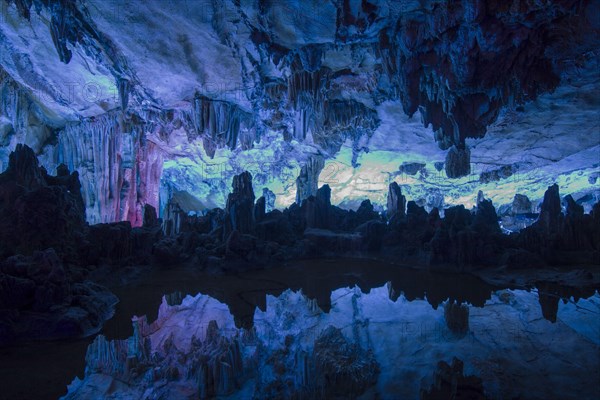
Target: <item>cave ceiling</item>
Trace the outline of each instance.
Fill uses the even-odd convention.
[[[256,191],[268,186],[277,196],[278,207],[294,202],[296,176],[312,156],[326,160],[318,182],[331,185],[333,202],[354,208],[364,197],[384,205],[387,185],[393,179],[404,185],[409,196],[429,204],[473,203],[479,189],[500,205],[509,203],[517,191],[539,200],[547,186],[557,181],[563,192],[598,198],[600,168],[600,1],[587,0],[435,1],[333,0],[329,1],[157,0],[140,2],[121,0],[0,0],[0,71],[3,107],[0,116],[1,159],[19,140],[29,143],[51,169],[68,147],[56,151],[57,136],[69,132],[111,129],[148,140],[163,160],[160,191],[187,191],[208,206],[222,206],[233,175],[247,168],[254,175]]]

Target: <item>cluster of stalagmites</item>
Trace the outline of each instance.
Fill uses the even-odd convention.
[[[436,207],[428,213],[413,201],[407,201],[398,184],[391,183],[388,194],[387,215],[380,215],[366,199],[357,210],[344,210],[331,204],[329,186],[324,185],[313,194],[314,181],[305,186],[308,197],[284,210],[268,210],[265,195],[256,200],[249,172],[236,176],[225,209],[212,209],[203,215],[189,216],[174,203],[169,204],[162,220],[157,218],[155,209],[147,205],[144,210],[142,228],[132,228],[129,222],[88,225],[84,217],[84,207],[77,174],[60,165],[56,176],[50,176],[40,167],[32,150],[24,145],[11,154],[8,169],[0,175],[0,257],[0,280],[5,294],[1,299],[0,337],[5,343],[12,337],[44,336],[38,325],[31,324],[32,318],[48,312],[59,319],[66,312],[79,328],[62,325],[45,331],[50,337],[84,334],[97,327],[110,314],[114,299],[103,289],[86,282],[91,273],[102,274],[103,268],[116,268],[123,265],[143,265],[155,262],[166,265],[189,262],[212,271],[220,271],[268,267],[292,259],[331,256],[352,256],[373,254],[397,262],[456,271],[463,271],[494,266],[513,268],[542,267],[548,265],[599,265],[600,238],[600,204],[596,204],[589,215],[568,195],[561,201],[557,185],[551,186],[547,191],[536,222],[517,233],[503,235],[493,203],[480,196],[475,210],[468,210],[461,206],[447,208],[442,219]],[[512,208],[517,216],[531,210],[531,203],[518,195]],[[45,311],[39,306],[49,302],[59,306]],[[83,295],[97,300],[82,300]]]
[[[428,212],[414,201],[407,201],[397,183],[390,183],[386,216],[376,212],[369,200],[365,200],[356,211],[340,209],[330,203],[331,190],[328,185],[321,186],[315,193],[284,210],[265,211],[265,200],[262,196],[255,203],[250,173],[244,173],[234,178],[233,192],[229,197],[226,208],[212,210],[203,216],[187,216],[184,212],[175,213],[165,221],[167,227],[177,225],[178,229],[166,231],[170,237],[162,240],[174,246],[160,249],[174,256],[171,262],[183,261],[181,257],[196,257],[200,263],[210,267],[236,268],[260,267],[294,258],[376,253],[393,261],[460,271],[496,266],[511,268],[542,267],[546,265],[596,265],[600,263],[600,203],[595,206],[591,214],[584,214],[583,209],[570,195],[561,200],[557,185],[550,186],[546,194],[539,215],[531,213],[531,204],[527,198],[519,195],[515,197],[511,218],[536,218],[535,222],[519,232],[507,235],[502,232],[494,205],[480,193],[475,210],[469,210],[462,206],[456,206],[445,209],[443,219],[437,207]],[[566,214],[562,210],[562,203],[566,208]]]

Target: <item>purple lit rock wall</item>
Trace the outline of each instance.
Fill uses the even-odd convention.
[[[600,8],[596,1],[557,0],[541,4],[523,1],[344,1],[333,3],[291,1],[256,3],[197,1],[147,1],[142,8],[133,3],[116,1],[28,2],[4,0],[0,2],[0,75],[3,86],[0,113],[0,161],[4,165],[16,143],[28,143],[50,171],[63,159],[80,172],[89,222],[127,219],[139,225],[141,204],[149,203],[162,209],[174,193],[185,192],[206,206],[224,206],[232,177],[247,169],[254,175],[257,198],[265,186],[276,194],[276,207],[289,206],[296,198],[296,180],[315,156],[326,160],[318,182],[332,186],[332,202],[353,209],[365,198],[384,206],[387,186],[392,180],[404,186],[407,196],[424,204],[473,204],[480,189],[498,205],[509,205],[517,192],[538,203],[546,187],[555,182],[587,206],[599,198],[600,125],[598,121]],[[416,174],[407,174],[401,166],[413,163],[425,164]]]

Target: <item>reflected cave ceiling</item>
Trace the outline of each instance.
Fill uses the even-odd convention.
[[[517,192],[539,201],[546,187],[557,181],[563,194],[572,193],[590,203],[599,198],[600,172],[600,0],[517,1],[402,1],[332,0],[328,1],[158,0],[141,2],[121,0],[0,0],[0,166],[4,169],[8,154],[19,141],[30,145],[50,171],[61,161],[80,172],[90,222],[135,218],[137,201],[158,205],[181,192],[196,198],[190,208],[223,206],[234,174],[250,170],[258,196],[266,186],[276,194],[276,206],[286,207],[296,199],[296,180],[302,168],[318,158],[323,169],[317,179],[332,186],[332,202],[353,208],[365,198],[384,205],[388,182],[399,181],[408,197],[428,205],[457,204],[473,205],[480,189],[498,205],[509,204]]]

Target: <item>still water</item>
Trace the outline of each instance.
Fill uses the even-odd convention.
[[[418,398],[421,390],[432,385],[438,362],[457,358],[464,362],[464,374],[479,377],[487,395],[492,398],[597,398],[600,392],[600,298],[594,287],[572,288],[542,283],[528,291],[490,285],[471,275],[447,274],[400,268],[384,263],[361,260],[313,260],[293,263],[287,267],[222,276],[209,275],[187,268],[152,270],[135,283],[112,289],[120,300],[114,317],[107,322],[101,333],[109,339],[125,339],[133,334],[132,316],[146,315],[149,322],[156,319],[164,294],[174,308],[172,321],[192,321],[193,329],[162,328],[181,336],[182,343],[191,336],[190,330],[205,330],[209,319],[214,317],[222,329],[238,330],[254,328],[267,344],[275,346],[286,336],[298,337],[298,346],[310,345],[329,326],[334,326],[359,346],[372,353],[379,370],[376,381],[365,393],[366,398]],[[77,376],[83,379],[86,349],[94,338],[80,340],[29,344],[0,350],[0,373],[2,384],[2,399],[55,399],[66,394],[66,386]],[[465,305],[467,326],[454,327],[448,323],[447,301]],[[254,392],[246,387],[237,397],[244,397]]]

